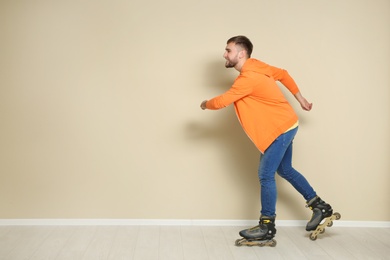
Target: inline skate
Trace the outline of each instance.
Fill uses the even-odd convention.
[[[320,197],[317,196],[307,202],[307,207],[313,211],[311,218],[306,226],[306,231],[312,231],[309,238],[313,241],[317,239],[318,234],[321,234],[325,232],[325,227],[331,227],[333,224],[333,220],[337,220],[341,218],[341,214],[337,212],[333,213],[332,207],[327,203],[323,201]]]
[[[275,216],[273,217],[261,216],[259,221],[259,225],[251,228],[240,231],[239,233],[242,238],[236,240],[235,243],[236,246],[260,246],[260,247],[264,246],[268,246],[275,247],[277,243],[275,239],[273,239],[276,233],[275,224]]]

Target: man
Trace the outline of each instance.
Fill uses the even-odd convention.
[[[241,230],[240,235],[248,240],[271,240],[276,234],[275,224],[277,195],[275,177],[276,172],[290,183],[305,199],[309,208],[313,210],[313,214],[306,227],[307,231],[315,230],[323,219],[332,215],[333,211],[330,205],[321,200],[303,175],[292,167],[292,143],[298,129],[298,118],[292,107],[285,98],[275,81],[281,82],[294,96],[304,110],[311,111],[312,105],[301,94],[298,87],[287,71],[269,65],[261,61],[251,58],[253,46],[250,40],[244,36],[235,36],[228,40],[224,55],[226,68],[234,68],[240,73],[229,90],[223,94],[212,99],[201,102],[201,108],[214,110],[223,108],[233,103],[238,118],[245,132],[261,152],[258,173],[261,186],[261,208],[259,225],[249,229]]]

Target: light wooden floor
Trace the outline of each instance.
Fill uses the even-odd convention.
[[[165,259],[169,260],[184,259],[204,260],[209,259],[237,259],[241,260],[264,259],[390,259],[390,228],[357,228],[335,227],[329,228],[315,241],[311,241],[303,227],[278,227],[276,239],[278,243],[276,247],[234,247],[234,242],[238,237],[238,231],[246,227],[184,226],[28,226],[0,226],[0,259],[14,260],[23,259],[51,260],[60,259],[76,260],[81,259],[95,260],[102,259],[129,259],[140,260]]]

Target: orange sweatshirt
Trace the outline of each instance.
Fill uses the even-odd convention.
[[[299,92],[298,87],[287,71],[282,69],[271,66],[261,61],[250,58],[244,64],[239,75],[232,86],[227,92],[206,102],[207,109],[220,109],[234,103],[236,114],[244,130],[255,145],[263,153],[268,148],[277,137],[286,131],[298,121],[298,117],[278,86],[275,81],[280,81],[294,95]]]

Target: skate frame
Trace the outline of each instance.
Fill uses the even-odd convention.
[[[255,246],[259,246],[261,247],[266,246],[275,247],[277,243],[278,242],[274,239],[266,240],[247,240],[246,238],[236,239],[235,244],[237,246],[248,246],[250,247]]]
[[[330,227],[333,225],[333,221],[335,220],[339,220],[341,217],[340,213],[336,212],[329,217],[324,219],[323,223],[318,225],[316,229],[312,232],[310,234],[309,238],[313,241],[315,241],[316,240],[318,235],[324,233],[325,231],[325,227]]]

